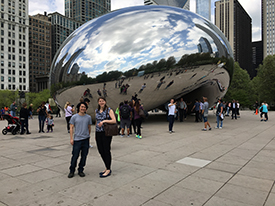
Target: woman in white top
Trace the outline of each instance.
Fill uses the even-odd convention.
[[[70,132],[70,123],[69,123],[74,111],[74,109],[75,108],[71,107],[70,102],[66,102],[64,109],[65,111],[65,118],[67,122],[67,128],[69,134]]]
[[[175,104],[173,97],[170,101],[170,104],[168,106],[168,115],[169,127],[169,131],[170,133],[175,132],[171,129],[173,128],[174,119],[176,111],[176,102]]]

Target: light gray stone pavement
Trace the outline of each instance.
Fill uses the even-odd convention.
[[[38,119],[29,120],[31,135],[0,135],[0,206],[58,206],[107,206],[111,205],[128,206],[193,206],[262,206],[275,206],[275,190],[274,186],[275,172],[275,112],[269,112],[270,121],[260,122],[259,116],[253,115],[253,111],[241,111],[241,118],[237,120],[225,119],[223,129],[215,129],[215,116],[211,113],[209,119],[212,127],[212,131],[201,131],[203,123],[194,123],[194,116],[189,116],[186,122],[175,122],[174,127],[175,133],[168,134],[168,124],[163,115],[152,115],[143,125],[142,133],[143,139],[136,139],[133,135],[129,138],[117,136],[113,137],[112,148],[113,161],[112,166],[113,173],[109,178],[100,179],[98,173],[104,169],[103,163],[97,151],[94,138],[94,126],[92,132],[91,142],[94,147],[90,149],[85,170],[86,175],[83,179],[77,175],[71,179],[67,178],[71,154],[71,148],[64,118],[55,118],[54,133],[38,133]],[[204,166],[192,166],[176,162],[186,157],[190,160],[206,160],[211,162]],[[4,128],[6,121],[0,121],[0,129]]]

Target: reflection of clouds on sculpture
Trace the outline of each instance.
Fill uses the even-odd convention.
[[[84,48],[83,53],[74,60],[80,66],[80,72],[84,72],[91,74],[93,78],[98,74],[112,70],[118,70],[123,71],[131,69],[130,64],[138,68],[140,65],[172,56],[178,61],[182,55],[187,53],[191,54],[197,52],[197,45],[201,36],[206,36],[206,33],[197,28],[194,23],[198,23],[206,25],[204,19],[198,18],[191,13],[187,11],[175,8],[165,7],[160,6],[148,9],[148,7],[142,7],[128,8],[129,11],[126,12],[122,9],[91,21],[87,23],[74,32],[69,38],[71,38],[70,42],[60,51],[60,56],[57,63],[63,54],[68,53],[63,63],[63,66],[79,48]],[[207,35],[206,39],[210,40],[210,44],[213,45],[213,41],[211,41],[211,37]],[[212,46],[213,50],[216,50],[216,47]]]

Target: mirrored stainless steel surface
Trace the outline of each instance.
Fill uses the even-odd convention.
[[[97,98],[99,94],[106,96],[108,105],[114,109],[125,99],[130,100],[135,93],[141,100],[147,110],[163,106],[171,97],[178,98],[182,97],[189,102],[207,95],[210,104],[214,103],[218,98],[225,96],[233,71],[234,61],[232,51],[228,42],[222,33],[215,25],[192,12],[175,7],[161,6],[137,6],[120,9],[90,21],[80,27],[68,37],[55,56],[51,69],[50,80],[52,93],[57,103],[63,108],[66,101],[77,104],[80,98],[84,96],[90,99],[92,108],[87,111],[92,115],[97,105]],[[144,82],[147,86],[139,93]],[[127,87],[120,91],[119,85]]]

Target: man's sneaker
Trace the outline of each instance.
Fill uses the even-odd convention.
[[[70,178],[74,177],[74,173],[70,172],[68,175],[68,178]]]
[[[202,131],[207,131],[207,129],[205,128],[203,128]]]
[[[127,137],[130,137],[130,135],[127,135]]]
[[[122,135],[121,133],[121,137],[124,137],[123,133]]]
[[[218,129],[220,127],[215,127],[215,129]]]
[[[172,131],[169,131],[170,134],[172,134]]]
[[[139,138],[139,135],[136,135],[136,138]]]
[[[219,127],[219,129],[222,129],[222,127]]]
[[[138,135],[138,138],[141,139],[142,139],[142,136]]]
[[[263,121],[263,119],[260,120]]]
[[[85,173],[83,172],[78,172],[78,175],[81,177],[85,177]]]
[[[213,129],[211,128],[210,126],[209,130]]]

